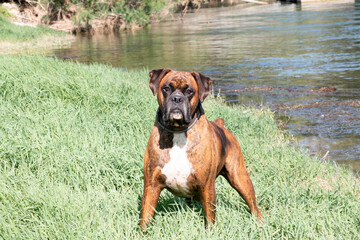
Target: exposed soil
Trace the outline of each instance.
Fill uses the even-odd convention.
[[[13,3],[3,3],[2,6],[3,7],[12,15],[11,19],[14,24],[19,25],[31,26],[34,27],[40,24],[41,24],[41,19],[46,15],[47,11],[44,9],[40,7],[33,7],[30,5],[28,6],[24,5],[20,5]]]
[[[86,32],[93,33],[97,32],[102,33],[108,33],[113,31],[124,30],[128,28],[125,23],[118,15],[112,14],[108,15],[103,19],[97,18],[91,21],[90,25],[86,27],[74,24],[73,18],[79,10],[79,7],[75,5],[69,5],[66,12],[62,11],[57,12],[55,17],[51,16],[56,20],[49,20],[49,15],[53,15],[51,13],[49,14],[50,9],[40,5],[32,5],[25,2],[25,3],[19,5],[14,3],[3,3],[2,6],[7,9],[10,14],[14,16],[11,19],[13,23],[18,25],[35,27],[39,25],[45,25],[53,29],[70,33]]]

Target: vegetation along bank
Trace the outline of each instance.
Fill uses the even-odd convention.
[[[43,0],[39,1],[25,0],[16,0],[3,3],[2,7],[13,15],[13,20],[19,24],[34,25],[45,24],[54,29],[70,32],[97,32],[106,33],[128,29],[132,29],[146,26],[152,22],[179,11],[184,13],[190,9],[198,9],[203,4],[215,3],[214,4],[225,2],[218,0],[129,0]],[[239,1],[231,0],[228,4],[234,4]]]
[[[143,185],[142,173],[143,155],[154,120],[157,107],[156,101],[148,87],[148,70],[132,71],[121,70],[102,65],[85,65],[36,56],[0,56],[0,238],[7,239],[138,239],[145,237],[139,229],[139,209]],[[210,97],[203,102],[207,117],[211,120],[220,117],[225,119],[226,126],[234,133],[241,145],[255,189],[259,206],[264,215],[265,224],[259,223],[249,212],[247,206],[235,190],[220,176],[217,180],[217,221],[215,227],[207,233],[204,227],[203,213],[200,203],[189,206],[182,200],[165,191],[161,195],[154,221],[145,236],[150,239],[349,239],[357,239],[360,235],[360,182],[348,171],[329,163],[323,163],[289,144],[291,138],[278,129],[274,115],[269,110],[238,106],[227,106],[221,99]]]

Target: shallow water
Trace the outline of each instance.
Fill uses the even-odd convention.
[[[86,63],[99,62],[123,68],[142,68],[155,69],[168,67],[179,70],[202,72],[213,79],[214,91],[223,94],[228,102],[257,105],[265,105],[277,111],[279,118],[286,121],[286,128],[298,138],[299,144],[308,149],[310,153],[322,157],[329,150],[326,160],[334,160],[348,165],[360,172],[360,12],[360,1],[348,1],[294,5],[275,4],[264,6],[239,5],[231,7],[202,9],[195,14],[189,13],[180,21],[170,21],[154,24],[149,28],[144,30],[114,35],[98,35],[90,37],[78,37],[70,49],[54,50],[56,56],[69,58]],[[330,87],[329,92],[316,92],[322,87]]]

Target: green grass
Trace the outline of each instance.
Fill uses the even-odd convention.
[[[10,17],[13,15],[11,14],[10,14],[6,8],[4,8],[0,3],[0,19],[3,15],[3,17]]]
[[[36,39],[45,35],[52,35],[63,36],[66,34],[63,32],[59,32],[43,26],[34,27],[26,26],[19,26],[11,23],[7,18],[0,14],[0,41],[25,41],[32,40]]]
[[[143,153],[153,124],[157,104],[148,87],[148,71],[126,71],[100,65],[89,66],[41,57],[30,57],[0,56],[0,238],[5,239],[230,239],[360,239],[360,196],[359,181],[346,170],[320,162],[297,149],[289,146],[289,138],[278,129],[273,115],[268,109],[256,109],[239,106],[229,107],[219,100],[210,97],[205,100],[204,108],[209,119],[224,118],[228,128],[235,133],[242,147],[250,175],[254,184],[259,206],[264,215],[265,223],[260,225],[249,213],[245,203],[223,178],[217,179],[217,223],[211,231],[207,232],[204,227],[203,214],[200,203],[189,208],[181,198],[175,198],[169,193],[163,190],[152,226],[145,235],[138,229],[139,208],[143,187],[142,173]]]
[[[33,27],[27,26],[19,26],[12,23],[10,21],[8,18],[1,14],[0,15],[0,54],[32,54],[47,53],[51,48],[58,47],[68,46],[73,38],[73,36],[69,35],[64,32],[56,31],[52,29],[42,26]]]

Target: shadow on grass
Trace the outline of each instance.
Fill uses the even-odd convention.
[[[174,195],[168,193],[167,192],[165,196],[160,196],[156,209],[156,212],[154,218],[165,216],[170,214],[176,214],[180,212],[199,212],[201,216],[204,220],[204,228],[205,226],[205,215],[202,206],[201,202],[191,199],[187,199],[178,197]],[[141,211],[141,207],[142,195],[139,195],[137,200],[138,204],[138,209],[139,213]]]
[[[220,193],[217,193],[217,204],[220,204],[226,206],[226,208],[233,209],[243,212],[247,212],[251,215],[252,214],[249,208],[244,200],[240,195],[238,195],[239,199],[234,203],[234,202],[227,201],[229,200],[225,197],[226,196]]]
[[[196,212],[200,212],[200,210],[203,216],[203,211],[202,204],[198,201],[197,201],[190,199],[186,199],[178,197],[173,195],[168,194],[165,196],[160,196],[156,209],[156,215],[161,215],[182,211],[187,211],[191,210]],[[140,213],[141,207],[141,205],[142,195],[139,195],[137,200],[138,202],[138,210]]]
[[[204,220],[204,227],[206,227],[206,221],[202,203],[193,199],[189,199],[181,198],[171,194],[168,193],[164,196],[160,196],[156,209],[155,218],[165,216],[169,214],[175,214],[179,212],[199,212]],[[244,200],[243,200],[239,194],[239,199],[236,203],[228,201],[225,195],[221,194],[222,193],[217,193],[217,204],[220,204],[230,209],[234,209],[240,212],[245,212],[251,215],[251,212]],[[137,200],[138,202],[138,211],[141,212],[141,205],[142,195],[139,195]]]

